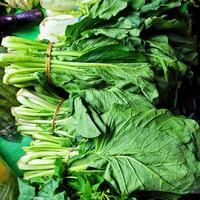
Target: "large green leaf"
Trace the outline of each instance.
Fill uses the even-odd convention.
[[[35,195],[35,188],[33,186],[29,185],[29,183],[28,182],[21,179],[18,179],[19,188],[20,192],[20,194],[18,198],[18,200],[33,200]]]
[[[80,98],[77,98],[75,101],[75,116],[77,123],[76,127],[77,131],[78,134],[86,138],[93,138],[98,136],[105,132],[106,128],[105,124],[103,122],[97,113],[89,106],[86,109],[86,106],[85,106]]]
[[[43,186],[38,193],[37,197],[36,198],[43,200],[49,199],[54,200],[64,200],[65,198],[65,192],[57,193],[56,195],[56,189],[60,188],[59,187],[59,181],[57,181],[49,179],[50,180],[45,181],[45,182]]]
[[[103,1],[105,0],[100,0],[98,3],[94,4],[95,5],[91,8],[90,13],[91,17],[94,18],[98,17],[102,19],[106,19],[107,20],[116,15],[122,10],[128,6],[126,5],[128,5],[126,0],[109,0]]]
[[[76,66],[70,67],[66,67],[66,71],[58,72],[57,70],[52,68],[51,75],[53,83],[57,86],[61,87],[70,93],[75,92],[79,93],[81,89],[82,90],[93,88],[99,89],[102,88],[109,88],[113,86],[123,89],[132,88],[132,92],[136,94],[141,94],[143,95],[152,102],[154,102],[158,96],[157,91],[153,82],[154,80],[154,75],[148,63],[109,63],[76,63],[77,67]],[[44,76],[39,77],[41,81],[45,81],[46,75],[42,74]]]
[[[42,200],[65,200],[66,194],[66,192],[62,191],[61,192],[58,190],[59,186],[59,181],[52,179],[42,180],[42,182],[43,183],[39,184],[36,182],[32,184],[30,182],[20,179],[18,179],[19,186],[20,192],[20,196],[19,194],[18,200],[37,200],[35,199]]]
[[[154,13],[154,14],[157,13],[157,16],[162,11],[174,8],[180,7],[181,5],[181,1],[179,0],[152,0],[147,3],[141,8],[141,12],[146,14],[147,13],[151,14]],[[160,12],[157,12],[159,10]]]
[[[138,106],[138,105],[142,108],[153,108],[153,105],[146,98],[139,95],[133,94],[127,91],[125,91],[115,88],[110,88],[112,89],[103,90],[89,89],[91,90],[82,91],[81,97],[76,97],[74,101],[74,109],[75,111],[74,116],[76,120],[77,124],[76,125],[77,134],[83,136],[81,137],[90,138],[94,138],[106,132],[106,125],[101,118],[101,114],[107,112],[114,104]]]
[[[167,36],[162,35],[159,35],[152,37],[147,40],[148,47],[147,52],[147,57],[152,65],[152,68],[155,74],[156,81],[158,90],[160,95],[160,101],[161,105],[164,105],[170,107],[174,104],[175,104],[176,94],[180,84],[182,76],[186,73],[187,69],[187,66],[181,61],[182,59],[177,56],[177,52],[172,48],[170,44]]]
[[[143,20],[143,19],[137,12],[133,12],[130,16],[122,17],[121,16],[115,24],[115,21],[110,24],[111,23],[106,23],[106,24],[102,26],[98,26],[96,29],[95,26],[87,30],[82,32],[82,37],[88,38],[94,36],[102,35],[108,37],[108,38],[112,38],[121,41],[119,40],[129,41],[127,40],[133,41],[133,46],[139,45],[141,41],[141,40],[139,37],[141,32],[141,28],[140,26]]]
[[[152,102],[149,101],[144,97],[140,95],[134,94],[133,94],[130,92],[116,88],[109,88],[111,89],[103,90],[98,90],[92,89],[84,91],[83,96],[82,98],[94,109],[100,111],[100,113],[104,113],[108,111],[112,106],[113,104],[128,105],[135,106],[143,108],[151,108],[155,107],[150,103]]]
[[[198,124],[195,121],[186,119],[182,117],[173,116],[169,111],[144,108],[142,109],[134,106],[130,107],[122,106],[114,106],[114,107],[102,117],[108,128],[107,133],[101,136],[97,141],[96,149],[94,154],[87,162],[91,163],[90,166],[105,170],[104,176],[107,181],[114,186],[117,191],[123,194],[127,195],[137,190],[156,191],[169,192],[182,194],[187,193],[192,191],[200,186],[199,180],[200,176],[200,172],[199,153],[200,139],[199,141],[200,132]]]

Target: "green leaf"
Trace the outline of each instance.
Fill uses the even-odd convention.
[[[140,39],[139,37],[141,32],[141,28],[140,25],[143,19],[140,17],[139,13],[135,13],[137,12],[133,13],[129,16],[125,17],[120,17],[116,23],[109,24],[109,23],[104,26],[96,28],[94,26],[87,30],[83,32],[82,33],[82,37],[89,38],[87,37],[102,35],[106,36],[106,37],[115,39],[120,40],[124,40],[124,41],[128,40],[133,41],[133,46],[139,45],[140,43]]]
[[[130,5],[132,5],[133,9],[138,10],[142,8],[142,6],[146,5],[145,4],[145,0],[136,0]],[[131,3],[131,1],[129,2]]]
[[[127,4],[126,0],[101,0],[93,6],[90,11],[90,14],[92,18],[96,18],[98,17],[102,19],[106,19],[107,20],[116,15],[122,10],[126,8],[128,4]]]
[[[59,179],[58,181],[52,178],[48,179],[43,179],[43,182],[37,182],[37,181],[33,183],[32,184],[27,181],[20,179],[18,179],[19,188],[20,190],[20,194],[18,198],[18,200],[35,200],[33,199],[42,200],[65,200],[66,192],[64,191],[60,191],[59,189],[60,183]]]
[[[83,51],[84,53],[88,52],[92,52],[90,51],[95,50],[101,47],[112,45],[117,45],[118,43],[117,41],[112,39],[112,38],[99,37],[99,38],[82,39],[74,41],[72,45],[72,48],[79,51]],[[126,48],[125,46],[124,48]]]
[[[36,199],[47,200],[65,200],[65,192],[56,193],[56,189],[57,190],[59,186],[59,182],[54,180],[48,180],[44,183],[43,187],[40,190],[36,198]]]
[[[163,7],[167,1],[168,0],[152,0],[154,1],[150,1],[143,6],[141,10],[143,12],[148,12],[146,11],[151,12],[149,11],[160,9],[158,8],[162,5]]]
[[[59,182],[57,181],[52,180],[48,180],[44,182],[44,185],[40,192],[37,194],[40,196],[52,196],[54,195],[54,191],[58,188],[59,184]]]
[[[159,30],[163,30],[170,29],[170,30],[172,29],[178,31],[178,30],[180,31],[185,29],[186,27],[184,22],[180,22],[179,20],[175,19],[169,20],[164,18],[164,16],[160,17],[158,17],[152,16],[154,17],[150,17],[146,19],[144,23],[145,23],[145,27],[146,29],[151,28],[153,28]]]
[[[144,97],[140,95],[133,94],[130,92],[125,90],[121,90],[113,87],[114,88],[112,88],[105,90],[97,90],[93,89],[87,90],[83,92],[82,97],[87,104],[91,106],[94,110],[98,110],[102,112],[100,113],[104,113],[108,111],[114,104],[127,105],[135,106],[143,108],[153,108],[153,105]]]
[[[61,178],[65,169],[65,164],[64,166],[63,159],[61,158],[57,158],[54,163],[55,167],[54,172],[54,176],[59,179]]]
[[[90,107],[86,108],[80,98],[77,98],[75,101],[75,117],[78,123],[77,124],[77,133],[86,138],[93,138],[97,137],[106,131],[106,127],[105,125],[100,118],[100,116],[91,108]]]
[[[39,192],[36,194],[34,199],[43,200],[65,200],[65,198],[66,192],[64,191],[59,191],[60,181],[57,181],[53,179],[48,179],[44,181],[44,184],[40,184],[39,187]]]
[[[84,175],[82,174],[76,174],[77,179],[73,181],[72,179],[69,183],[69,185],[77,191],[77,196],[76,198],[83,200],[85,200],[90,199],[95,200],[103,198],[104,194],[108,191],[103,192],[105,191],[99,187],[103,185],[104,181],[103,177],[99,175],[89,174],[89,173]]]
[[[120,89],[130,89],[133,93],[137,94],[141,94],[148,98],[151,102],[155,102],[158,96],[158,93],[153,82],[154,80],[154,76],[153,71],[149,68],[152,66],[147,63],[88,63],[84,63],[79,67],[73,67],[73,70],[67,70],[60,72],[52,70],[51,74],[52,82],[57,86],[61,87],[70,93],[80,93],[80,91],[92,88],[101,89],[105,88],[116,87]],[[45,74],[38,78],[44,82]],[[73,63],[78,66],[80,64]]]
[[[104,46],[97,48],[84,54],[77,59],[78,62],[105,62],[109,63],[116,62],[123,62],[121,61],[128,62],[132,62],[134,59],[136,62],[138,57],[138,62],[141,62],[144,57],[142,57],[142,55],[138,53],[136,53],[135,58],[135,60],[133,56],[134,56],[133,53],[129,52],[129,49],[126,47],[122,45],[116,44],[111,45],[107,45],[105,44]]]
[[[181,5],[181,1],[179,0],[174,0],[170,1],[166,0],[153,0],[147,3],[141,8],[141,12],[147,14],[145,13],[149,13],[152,14],[155,10],[155,14],[156,13],[158,14],[162,11],[178,7],[182,6]],[[159,12],[157,11],[161,11]]]
[[[77,39],[81,37],[81,33],[91,27],[98,23],[100,21],[97,19],[92,19],[88,17],[85,18],[78,23],[71,25],[67,26],[65,33],[66,39],[66,43],[70,43],[71,42],[76,40],[74,39]]]
[[[155,74],[156,82],[160,97],[160,103],[165,106],[170,107],[175,103],[173,99],[176,99],[176,93],[180,84],[182,76],[186,73],[187,69],[187,67],[182,61],[181,63],[181,58],[179,59],[175,50],[170,44],[167,36],[161,35],[157,35],[148,39],[147,42],[148,44],[147,57],[152,65],[152,68]],[[171,106],[170,104],[171,101]]]
[[[18,177],[18,181],[20,193],[18,199],[19,200],[33,200],[35,196],[35,188],[28,183],[28,181],[23,180],[19,178]]]
[[[90,162],[86,159],[90,167],[101,169],[103,168],[105,172],[104,176],[107,181],[112,184],[116,191],[125,195],[128,195],[134,191],[140,190],[168,192],[183,194],[190,192],[199,187],[200,170],[199,155],[199,151],[200,143],[198,138],[200,133],[199,125],[195,121],[186,119],[182,117],[173,116],[169,111],[144,108],[142,109],[135,106],[122,106],[118,105],[113,107],[106,113],[102,117],[108,128],[106,134],[102,135],[98,139],[95,153],[90,158]],[[104,165],[99,165],[100,161],[104,161]],[[107,162],[106,167],[105,166],[105,161]]]
[[[77,123],[76,126],[76,130],[77,134],[83,137],[88,138],[94,138],[106,132],[106,127],[105,123],[101,120],[101,114],[107,112],[113,104],[128,105],[134,105],[138,106],[138,103],[141,108],[153,108],[153,105],[146,98],[139,95],[133,94],[130,92],[118,89],[119,88],[109,88],[111,89],[101,90],[94,89],[86,90],[82,91],[79,95],[75,94],[75,96],[71,98],[74,98],[74,117]]]

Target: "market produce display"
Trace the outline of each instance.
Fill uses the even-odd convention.
[[[188,116],[184,101],[185,97],[183,93],[186,78],[192,81],[199,76],[194,69],[198,67],[198,38],[192,28],[192,23],[190,13],[190,6],[197,6],[196,2],[176,0],[154,0],[150,1],[140,0],[133,1],[121,0],[58,1],[50,0],[39,1],[48,16],[40,25],[40,32],[37,41],[11,35],[3,38],[1,44],[3,49],[0,55],[1,76],[0,91],[2,113],[0,134],[11,136],[15,133],[33,138],[30,146],[23,147],[24,155],[18,160],[18,168],[23,171],[23,176],[18,178],[19,200],[47,199],[52,200],[126,200],[159,199],[163,200],[172,199],[187,199],[189,195],[198,193],[200,186],[200,135],[199,118],[194,114]],[[39,5],[38,1],[5,1],[1,3],[14,8],[29,9]]]

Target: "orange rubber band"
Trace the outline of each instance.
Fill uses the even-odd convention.
[[[65,100],[66,99],[62,99],[58,105],[55,111],[53,116],[52,123],[53,133],[54,131],[57,118],[57,116],[61,107]]]

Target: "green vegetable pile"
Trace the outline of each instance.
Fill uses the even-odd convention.
[[[67,26],[64,40],[51,46],[45,41],[34,41],[11,36],[2,39],[2,46],[7,49],[7,53],[0,53],[0,64],[5,67],[5,73],[3,79],[4,84],[10,85],[21,88],[17,94],[17,100],[22,105],[12,108],[12,113],[15,118],[18,132],[26,136],[31,136],[33,140],[29,147],[24,147],[25,154],[18,162],[19,168],[24,171],[23,179],[19,179],[19,185],[20,191],[19,200],[46,199],[94,200],[157,199],[178,199],[183,195],[196,192],[200,187],[200,128],[197,122],[180,115],[177,108],[178,95],[184,76],[192,77],[192,68],[198,64],[198,55],[196,49],[196,39],[189,34],[189,15],[187,7],[189,2],[178,0],[154,0],[150,1],[140,0],[131,1],[127,0],[99,0],[88,6],[88,14],[78,23]]]

